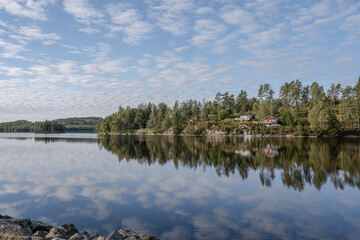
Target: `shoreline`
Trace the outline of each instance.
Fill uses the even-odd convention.
[[[188,134],[180,134],[158,133],[148,133],[144,134],[130,133],[94,133],[96,134],[106,136],[106,135],[117,136],[170,136],[191,137],[235,137],[256,138],[360,138],[360,136],[355,135],[337,136],[336,137],[323,135],[324,136],[314,136],[310,135],[308,136],[286,135],[264,135],[260,134],[254,135],[243,135],[221,134],[208,134],[204,135]]]
[[[268,135],[258,134],[254,135],[236,134],[229,134],[215,133],[202,135],[190,134],[181,134],[159,133],[108,133],[88,132],[64,132],[67,133],[71,133],[90,134],[94,134],[106,136],[107,135],[116,136],[127,136],[125,135],[132,136],[170,136],[193,137],[234,137],[257,138],[360,138],[360,135],[354,135],[334,136],[329,136],[325,135],[319,136],[310,135],[306,136],[290,135]],[[45,133],[23,132],[0,132],[1,133],[15,133],[13,134],[22,133],[45,134],[65,134],[63,133]]]
[[[133,231],[129,229],[125,229],[115,230],[106,236],[101,236],[96,233],[90,234],[85,231],[80,232],[72,223],[66,224],[59,226],[54,226],[36,220],[11,218],[11,217],[6,215],[4,216],[0,214],[0,239],[13,240],[129,240],[133,239],[146,240],[160,240],[153,235],[145,234],[140,234]]]

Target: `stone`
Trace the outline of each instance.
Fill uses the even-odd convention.
[[[35,236],[31,236],[31,240],[45,240],[45,238],[43,237]]]
[[[159,239],[151,235],[145,234],[138,234],[138,239],[141,240],[159,240]]]
[[[89,240],[95,240],[100,236],[96,233],[93,234],[89,236]]]
[[[118,232],[114,230],[110,235],[107,236],[105,240],[122,240],[124,239],[122,235]]]
[[[139,234],[129,229],[120,229],[118,232],[122,235],[124,239],[129,240],[157,240],[159,239],[154,236],[146,234]]]
[[[52,240],[59,239],[68,239],[69,237],[67,233],[69,233],[62,227],[56,227],[52,228],[49,232],[46,236],[45,235],[46,239],[54,239]]]
[[[27,222],[26,220],[22,221],[16,220],[18,219],[6,218],[2,218],[4,219],[0,219],[0,233],[5,233],[6,235],[19,236],[31,236],[32,234],[32,232],[29,226],[27,226]]]
[[[118,232],[122,235],[124,239],[129,237],[132,236],[136,235],[137,234],[133,231],[129,229],[120,229]]]
[[[90,235],[88,239],[91,240],[105,240],[105,238],[96,233],[95,233],[91,235]]]
[[[84,236],[89,237],[89,233],[87,231],[83,231],[79,233]]]
[[[62,227],[67,231],[69,236],[71,236],[75,234],[75,233],[79,233],[78,229],[72,224],[70,222],[69,224],[65,224],[60,227]]]
[[[125,240],[138,240],[138,238],[134,236],[131,236],[124,239]]]
[[[78,233],[76,233],[70,237],[69,240],[83,240],[86,238],[84,236]]]
[[[40,230],[37,231],[32,235],[40,237],[45,237],[48,233],[48,232]]]
[[[31,230],[32,228],[33,233],[34,233],[40,230],[43,231],[48,232],[54,227],[48,224],[43,223],[39,221],[32,221],[30,225]]]

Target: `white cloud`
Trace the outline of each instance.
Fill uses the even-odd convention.
[[[324,17],[328,16],[333,13],[333,10],[331,5],[332,1],[330,0],[323,0],[320,2],[315,4],[311,7],[310,12],[316,17]]]
[[[90,27],[85,27],[87,28],[79,28],[79,31],[84,32],[90,34],[98,33],[102,32],[98,29]]]
[[[75,0],[77,1],[71,0],[64,0],[63,4],[64,6],[64,10],[75,17],[76,20],[84,24],[97,23],[101,22],[101,19],[104,15],[90,4],[88,0]]]
[[[190,19],[187,17],[186,13],[193,11],[195,7],[193,0],[163,0],[159,1],[151,0],[144,1],[150,5],[150,9],[149,17],[155,20],[157,25],[163,30],[171,33],[176,36],[182,36],[186,34],[189,30]]]
[[[55,2],[55,0],[0,0],[0,9],[3,9],[9,13],[15,15],[23,17],[27,17],[36,20],[47,20],[47,17],[45,13],[45,9],[44,9],[46,6]]]
[[[190,41],[193,45],[200,46],[209,46],[209,43],[213,42],[215,40],[228,29],[225,25],[221,24],[214,20],[210,19],[200,19],[202,20],[197,20],[194,27],[194,31],[198,34],[194,35]]]
[[[111,25],[110,28],[112,32],[123,32],[124,36],[123,41],[129,44],[138,44],[141,40],[146,39],[150,37],[149,35],[152,31],[153,27],[149,22],[143,21],[141,16],[139,12],[128,4],[111,4],[107,6],[107,10],[111,17],[112,22],[116,25]]]
[[[189,46],[183,46],[181,47],[175,48],[174,51],[177,52],[181,52],[189,48]]]
[[[215,10],[213,8],[209,7],[201,7],[197,9],[196,12],[198,15],[203,15],[215,13]]]
[[[99,62],[95,62],[84,65],[82,67],[86,73],[92,73],[96,74],[103,73],[110,73],[115,74],[124,73],[128,71],[128,69],[124,67],[124,63],[125,59],[114,59],[116,60],[103,61]]]
[[[21,77],[27,75],[32,75],[32,72],[30,71],[25,70],[22,68],[18,67],[14,67],[4,66],[0,65],[0,75],[3,72],[4,75],[11,77]]]
[[[78,71],[74,69],[78,68],[77,67],[77,63],[73,61],[66,61],[59,63],[54,66],[58,71],[61,74],[66,75],[70,75]]]
[[[25,48],[21,45],[19,45],[7,42],[1,39],[0,40],[0,48],[4,49],[3,50],[0,54],[3,58],[14,58],[21,59],[25,60],[26,58],[18,54],[21,52],[25,50]]]
[[[251,24],[254,20],[253,15],[250,13],[242,9],[234,7],[235,6],[227,6],[222,9],[221,18],[226,22],[230,24],[241,25],[246,25]]]
[[[42,33],[42,29],[40,27],[36,26],[23,26],[18,29],[17,32],[18,35],[10,35],[14,38],[18,40],[23,43],[25,43],[28,41],[42,40],[43,44],[48,45],[56,42],[56,41],[61,39],[61,37],[55,33],[47,33],[49,34]]]

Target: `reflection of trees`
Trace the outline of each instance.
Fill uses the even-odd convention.
[[[34,138],[35,142],[43,142],[47,143],[62,142],[75,142],[79,143],[82,142],[91,143],[95,143],[97,142],[96,138],[62,138],[44,137],[36,137]]]
[[[225,137],[186,137],[164,136],[104,136],[97,140],[101,146],[118,156],[119,161],[126,161],[135,160],[142,164],[150,165],[156,163],[162,165],[172,162],[177,167],[181,166],[194,169],[199,168],[214,167],[219,176],[223,175],[228,176],[237,172],[243,179],[247,178],[250,169],[259,171],[259,175],[262,185],[270,187],[275,177],[275,171],[280,170],[283,184],[301,192],[307,184],[312,185],[319,189],[329,180],[337,188],[343,189],[346,185],[360,189],[360,147],[357,140],[351,139],[327,139],[295,138],[291,139],[277,138],[249,139]],[[246,156],[242,154],[245,150],[252,153]]]

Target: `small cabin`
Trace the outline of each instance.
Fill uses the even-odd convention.
[[[244,121],[248,121],[255,120],[256,118],[255,114],[241,114],[239,118],[235,118],[235,120]]]
[[[277,126],[281,126],[281,120],[278,118],[272,115],[270,115],[266,117],[263,123],[266,126],[271,126],[275,127]]]

